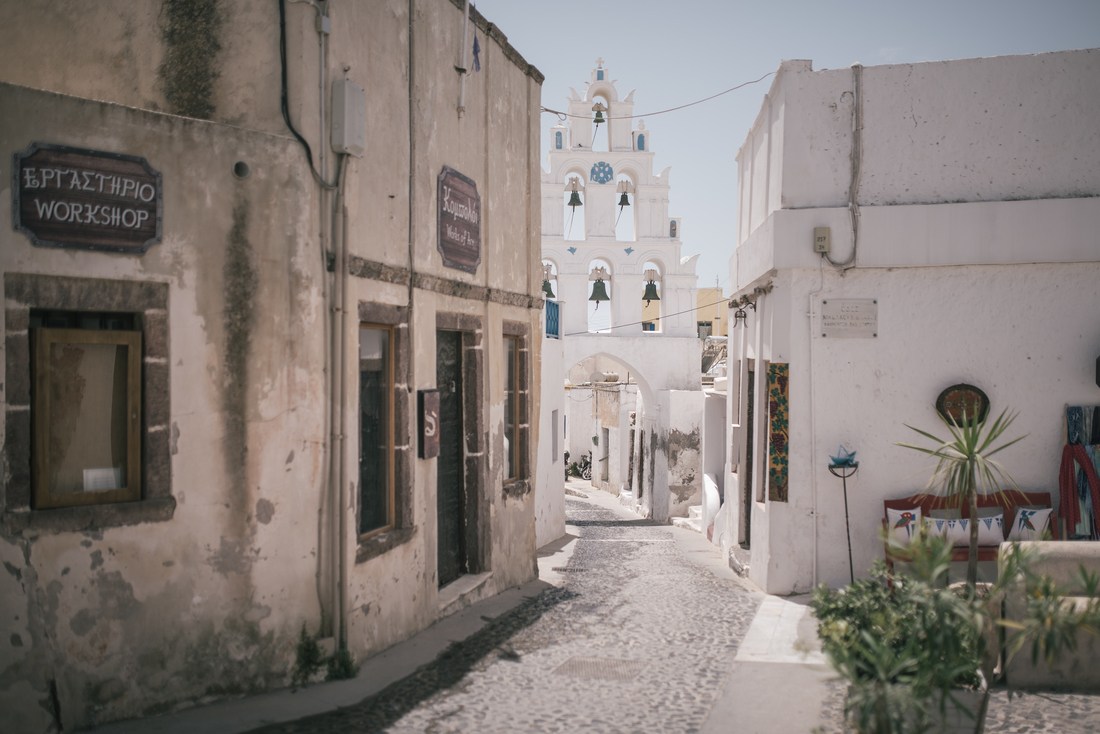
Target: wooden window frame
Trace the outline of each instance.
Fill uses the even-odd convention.
[[[507,463],[501,467],[503,488],[506,497],[521,498],[530,492],[533,484],[530,480],[530,429],[531,411],[530,406],[531,384],[530,361],[530,330],[526,323],[505,321],[503,325],[503,340],[513,339],[515,344],[514,361],[512,374],[515,379],[515,398],[513,403],[515,434],[515,440],[510,440],[509,450],[512,457],[513,476],[505,476]],[[507,409],[508,371],[506,366],[505,375],[505,409]]]
[[[168,283],[148,280],[116,280],[9,272],[3,274],[5,300],[6,348],[4,358],[6,404],[4,409],[6,481],[0,484],[2,499],[0,518],[5,533],[41,532],[48,533],[100,531],[107,528],[171,521],[177,505],[172,493],[173,428],[171,421],[171,373]],[[33,408],[32,345],[32,311],[78,314],[115,314],[134,319],[125,329],[142,331],[141,404],[140,497],[135,501],[78,505],[47,509],[34,508]]]
[[[521,336],[506,334],[503,339],[507,364],[505,384],[505,423],[504,428],[505,438],[509,443],[505,464],[505,482],[513,482],[523,478],[521,427],[523,422],[521,407],[521,351],[524,345]]]
[[[354,496],[356,504],[355,531],[357,535],[356,563],[363,563],[380,556],[412,539],[416,533],[413,512],[413,479],[414,447],[411,442],[411,398],[407,386],[407,379],[411,372],[411,349],[408,324],[409,307],[363,301],[359,301],[357,308],[359,326],[373,326],[390,329],[391,405],[390,424],[391,428],[390,475],[391,496],[390,515],[391,524],[387,527],[375,529],[367,533],[358,534],[361,490],[357,485]]]
[[[395,379],[395,366],[394,352],[396,331],[393,325],[364,322],[359,322],[360,338],[364,330],[373,330],[385,333],[387,342],[384,360],[384,370],[385,374],[382,390],[386,404],[386,447],[384,452],[387,480],[385,490],[386,520],[382,525],[367,529],[362,529],[362,513],[364,502],[364,489],[361,483],[359,489],[357,526],[360,539],[365,540],[377,535],[393,530],[396,526],[395,455],[395,401],[394,397]],[[359,405],[361,410],[363,396],[359,394]],[[361,365],[358,374],[363,374]],[[359,425],[359,436],[363,426]]]
[[[140,331],[98,330],[63,328],[36,328],[34,332],[34,362],[32,370],[34,376],[33,415],[33,509],[38,510],[66,507],[139,501],[142,497],[142,463],[141,442],[142,420],[142,336]],[[56,492],[50,485],[49,468],[54,463],[51,451],[51,384],[55,376],[51,367],[51,348],[62,344],[111,345],[127,347],[126,382],[126,461],[125,484],[122,488],[93,492]]]

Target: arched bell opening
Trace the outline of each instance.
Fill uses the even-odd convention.
[[[610,152],[610,125],[609,121],[611,107],[609,99],[601,93],[591,96],[592,106],[592,114],[593,134],[591,151],[596,152]]]
[[[557,280],[557,265],[551,260],[545,258],[542,262],[543,276],[541,290],[545,298],[555,300],[559,290]]]
[[[563,231],[565,240],[574,241],[583,241],[586,237],[585,214],[584,204],[585,194],[585,181],[578,173],[571,173],[566,176],[563,192]]]
[[[588,265],[590,292],[588,303],[588,332],[593,333],[609,333],[612,327],[612,310],[611,306],[612,288],[611,278],[612,272],[610,264],[602,259],[594,259]]]
[[[648,332],[659,332],[663,330],[661,326],[661,294],[663,289],[662,282],[662,273],[659,264],[653,261],[646,261],[643,266],[642,319],[642,330]]]
[[[629,175],[621,173],[616,176],[615,221],[615,240],[631,242],[636,240],[636,208],[634,204],[634,195],[636,188],[635,182]]]

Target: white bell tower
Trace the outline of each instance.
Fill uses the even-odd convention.
[[[557,297],[570,305],[563,309],[563,329],[566,334],[589,330],[589,275],[595,267],[605,266],[610,274],[610,302],[602,315],[610,320],[608,328],[596,330],[616,336],[635,336],[644,329],[654,335],[684,336],[695,335],[696,256],[681,258],[682,231],[679,219],[669,219],[669,167],[654,174],[652,137],[644,122],[634,117],[634,90],[622,98],[602,58],[596,61],[583,95],[571,88],[566,119],[550,128],[549,169],[542,175],[543,257],[554,263],[560,290]],[[643,313],[643,296],[654,272],[659,296]]]

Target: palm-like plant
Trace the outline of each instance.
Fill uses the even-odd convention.
[[[1023,439],[1025,435],[997,444],[1018,415],[1005,409],[991,423],[968,418],[964,411],[961,422],[940,415],[951,437],[946,439],[909,425],[905,425],[933,443],[932,447],[901,442],[897,445],[921,452],[937,459],[937,464],[929,482],[929,487],[938,487],[940,493],[961,507],[964,503],[969,507],[970,523],[967,581],[968,591],[972,594],[976,585],[978,545],[978,507],[977,498],[979,494],[996,494],[1006,485],[1015,487],[1015,482],[1004,468],[991,457]]]

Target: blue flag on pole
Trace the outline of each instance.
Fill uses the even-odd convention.
[[[473,42],[473,67],[475,72],[480,72],[480,61],[479,57],[480,51],[480,47],[476,32],[475,30]]]

